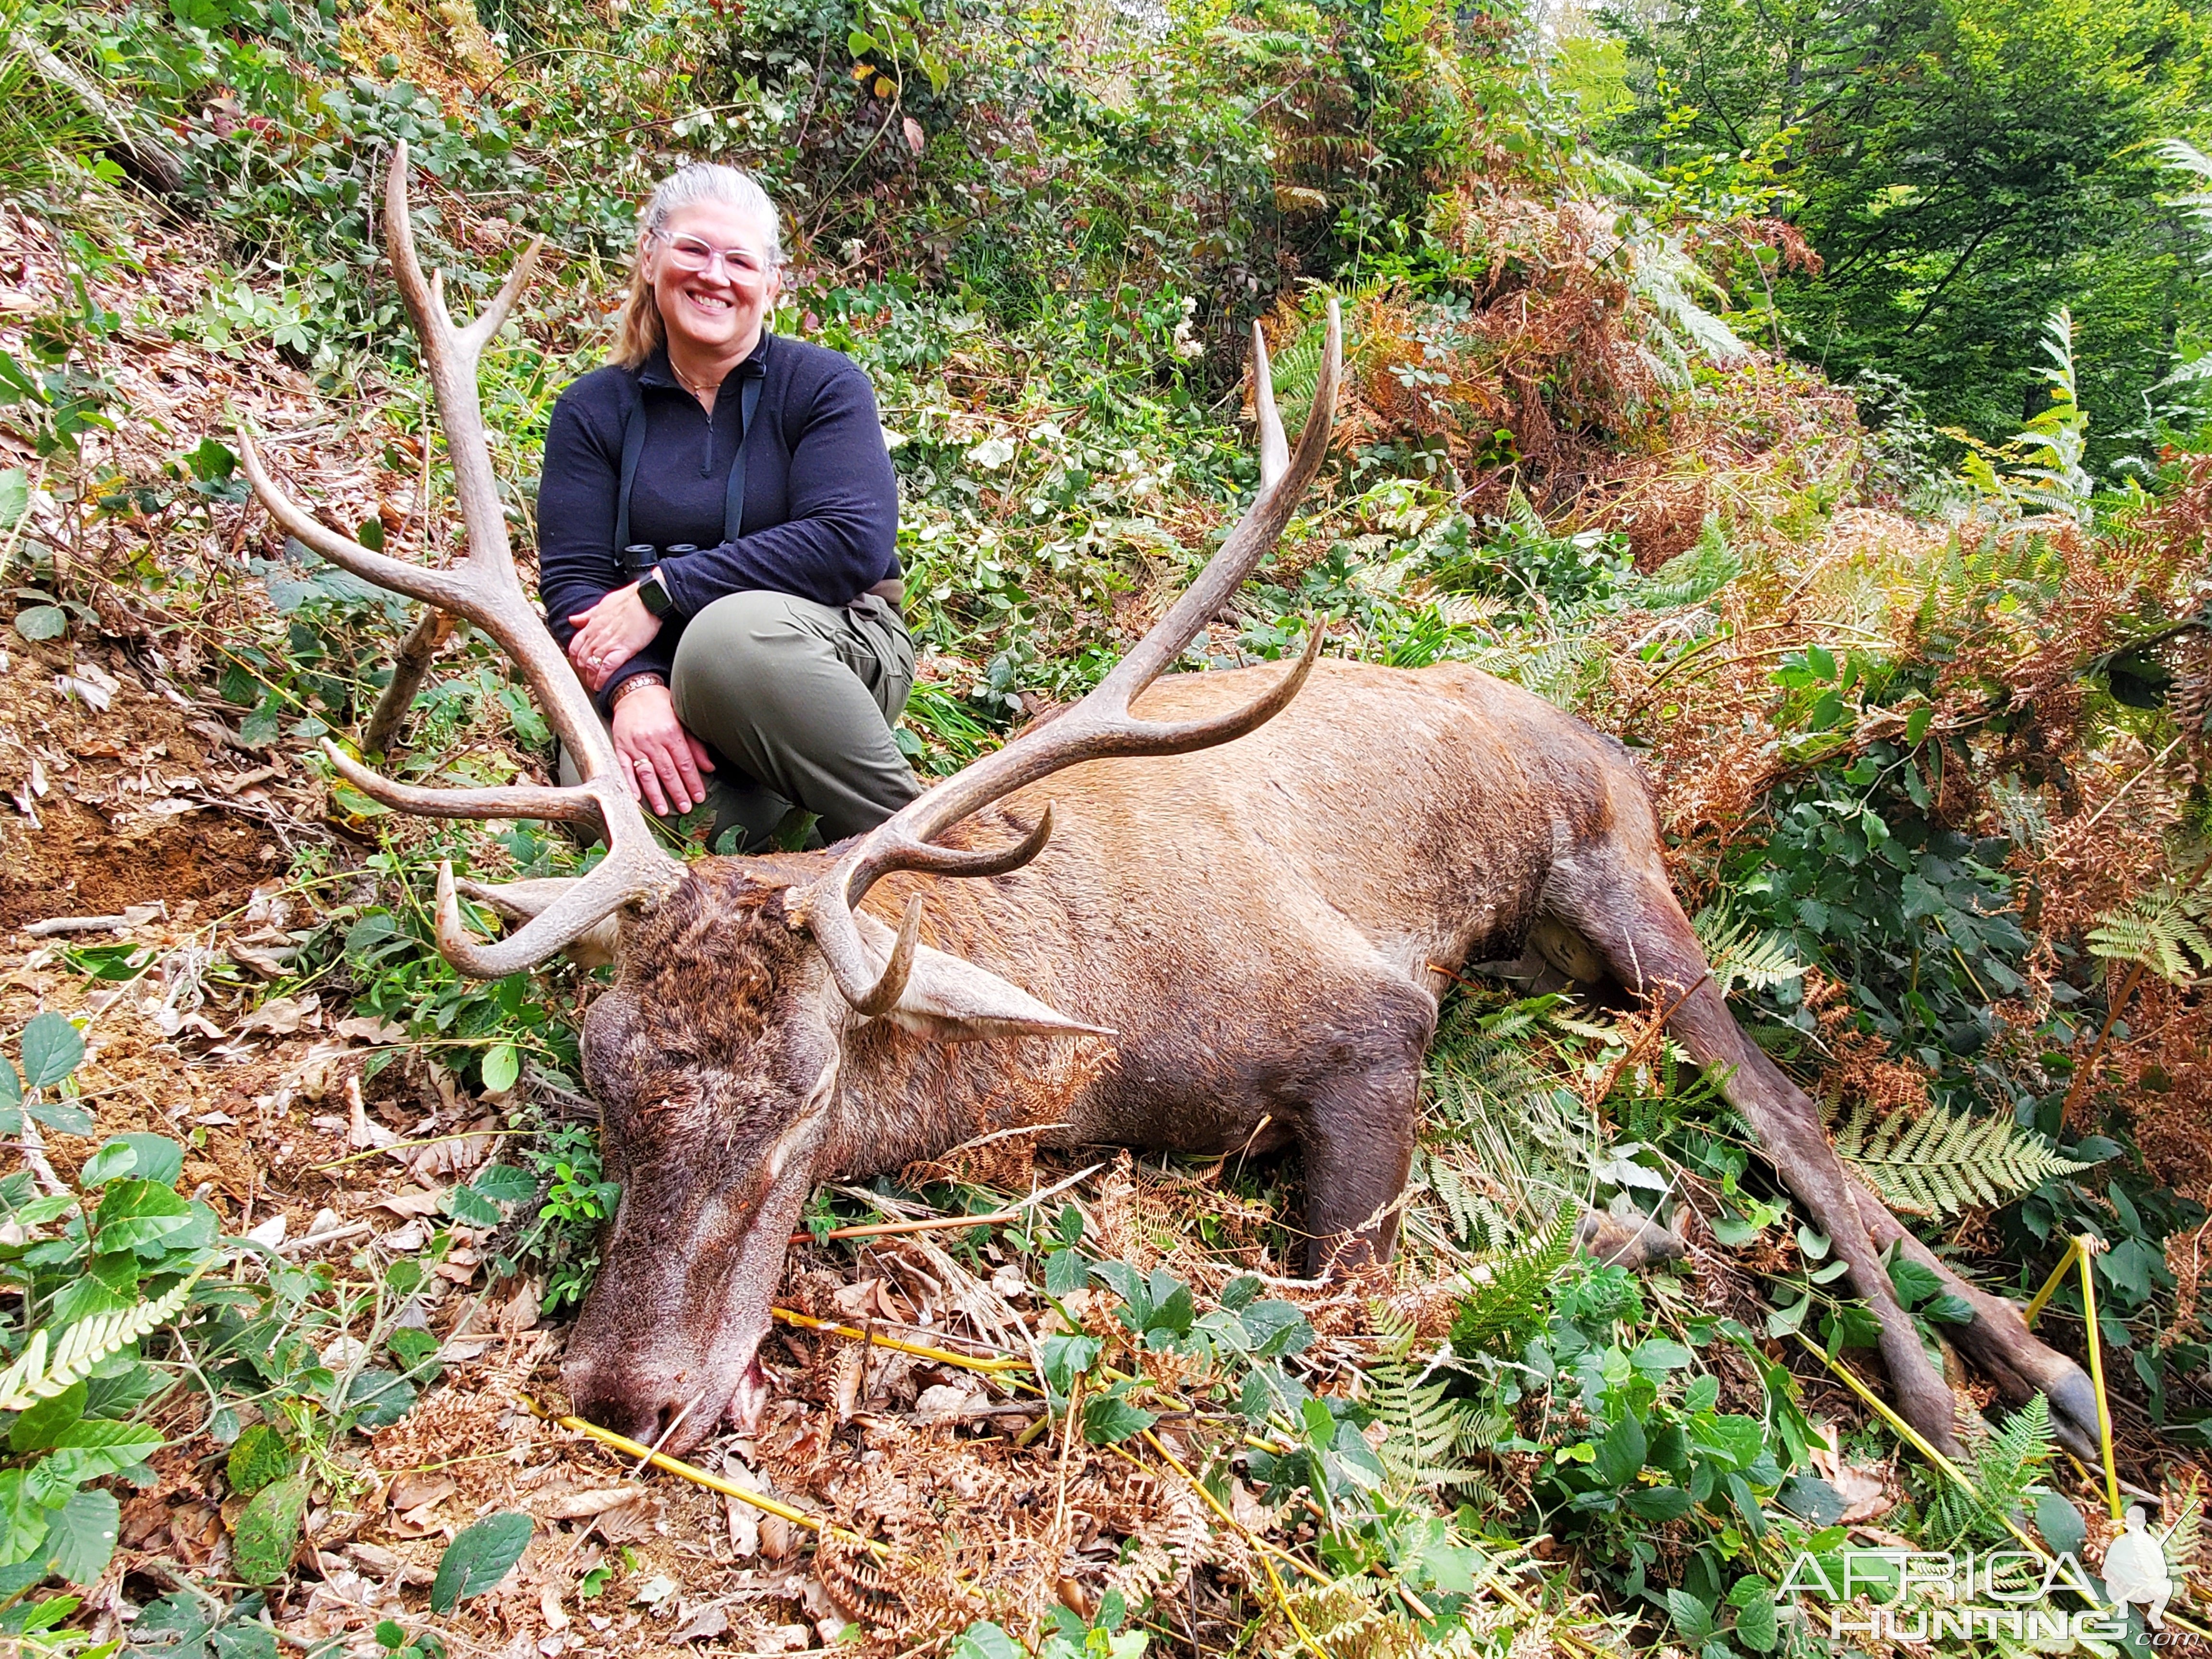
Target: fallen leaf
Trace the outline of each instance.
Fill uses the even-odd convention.
[[[411,1511],[440,1502],[458,1490],[457,1483],[447,1476],[429,1472],[409,1472],[395,1476],[387,1494],[387,1503],[395,1510]]]
[[[294,1035],[303,1028],[319,1024],[319,998],[312,994],[298,999],[285,997],[270,999],[246,1018],[236,1028],[237,1036],[261,1030],[275,1036]]]
[[[720,1605],[711,1605],[693,1614],[683,1623],[669,1639],[675,1644],[716,1638],[725,1634],[729,1627],[729,1619]]]
[[[442,1190],[409,1189],[385,1196],[376,1200],[375,1207],[387,1210],[404,1218],[424,1217],[436,1213],[444,1194]]]
[[[542,1511],[548,1518],[557,1520],[575,1520],[600,1515],[628,1504],[646,1495],[640,1487],[627,1486],[564,1493],[553,1498]]]
[[[337,1036],[375,1044],[394,1043],[406,1040],[407,1031],[404,1024],[367,1017],[355,1016],[337,1022],[332,1028]]]

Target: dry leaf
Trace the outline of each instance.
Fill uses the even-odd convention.
[[[409,1472],[395,1476],[387,1492],[387,1502],[393,1510],[405,1511],[415,1510],[440,1502],[458,1490],[457,1482],[443,1474],[428,1472]]]
[[[631,1503],[647,1494],[640,1487],[627,1486],[571,1492],[556,1496],[541,1511],[552,1520],[574,1520],[601,1515]]]

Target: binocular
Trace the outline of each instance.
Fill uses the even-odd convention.
[[[653,544],[641,543],[626,545],[622,550],[620,562],[624,574],[638,578],[650,571],[665,557],[691,554],[699,550],[696,544],[676,544],[661,550]]]

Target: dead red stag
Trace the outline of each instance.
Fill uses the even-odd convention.
[[[468,550],[455,569],[429,570],[373,551],[323,526],[276,489],[250,441],[241,448],[255,491],[284,529],[346,570],[476,623],[514,657],[583,773],[580,786],[427,789],[387,781],[330,748],[333,765],[359,790],[398,810],[459,818],[519,817],[594,824],[611,850],[586,877],[476,890],[523,926],[492,944],[465,933],[450,866],[439,872],[439,944],[465,973],[504,975],[582,943],[611,949],[618,975],[586,1015],[582,1047],[622,1203],[567,1364],[576,1407],[616,1429],[678,1450],[757,1412],[767,1390],[757,1357],[793,1224],[817,1181],[894,1170],[1012,1122],[1064,1122],[1042,1145],[1116,1145],[1203,1155],[1297,1145],[1304,1157],[1310,1271],[1389,1255],[1414,1139],[1419,1075],[1449,969],[1538,951],[1567,975],[1671,1007],[1670,1030],[1723,1085],[1881,1323],[1881,1348],[1905,1416],[1939,1447],[1955,1448],[1952,1395],[1895,1297],[1881,1255],[1893,1241],[1974,1309],[1954,1338],[2015,1398],[2046,1393],[2063,1439],[2087,1456],[2097,1434],[2094,1392],[2079,1368],[2031,1336],[2011,1303],[1961,1283],[1839,1163],[1808,1098],[1737,1028],[1668,884],[1647,786],[1623,748],[1528,693],[1455,664],[1410,672],[1317,657],[1317,635],[1297,664],[1162,677],[1271,547],[1325,455],[1340,362],[1335,311],[1312,411],[1293,453],[1275,416],[1263,347],[1256,366],[1263,489],[1222,549],[1158,623],[1089,696],[922,795],[877,830],[821,853],[680,861],[659,848],[587,696],[517,580],[484,439],[475,366],[535,263],[534,245],[477,323],[457,329],[414,257],[402,146],[386,189],[387,241],[442,413]]]

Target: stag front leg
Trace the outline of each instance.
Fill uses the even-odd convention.
[[[1398,981],[1346,998],[1312,1018],[1310,1060],[1291,1087],[1304,1164],[1308,1277],[1387,1262],[1392,1253],[1414,1144],[1421,1060],[1434,1026],[1435,1004],[1416,987]]]

